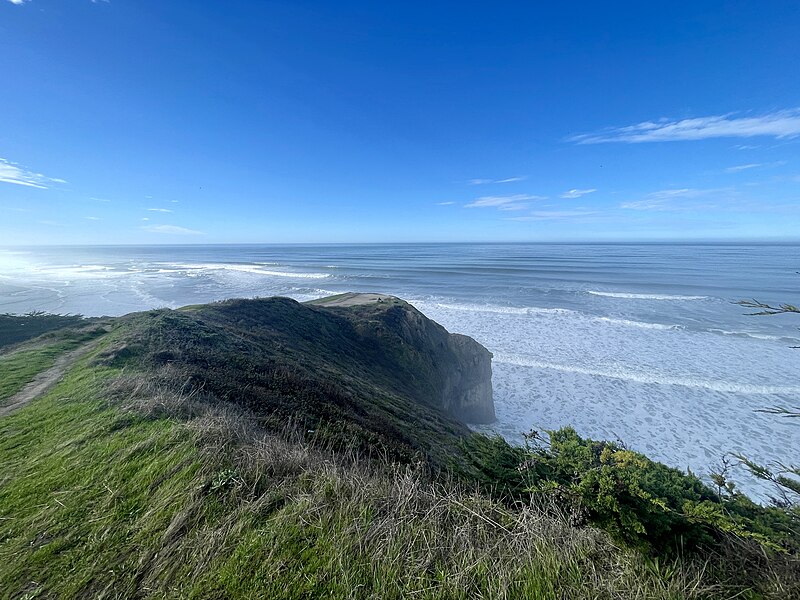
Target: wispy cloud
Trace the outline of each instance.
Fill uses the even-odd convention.
[[[731,188],[702,189],[692,188],[675,188],[662,190],[650,193],[640,200],[621,203],[620,208],[624,209],[646,211],[673,211],[694,210],[711,207],[707,205],[700,205],[695,202],[699,198],[707,198],[723,196],[732,197],[735,193]]]
[[[8,183],[41,189],[46,189],[52,184],[67,183],[62,179],[51,178],[41,174],[30,171],[4,158],[0,158],[0,182]]]
[[[142,228],[145,230],[154,233],[179,235],[203,235],[203,232],[178,226],[170,225],[149,225]]]
[[[528,201],[541,200],[547,199],[546,197],[534,195],[520,194],[505,196],[487,196],[481,197],[465,205],[466,208],[495,208],[499,210],[522,210],[528,207]]]
[[[581,144],[591,144],[609,142],[641,143],[649,142],[697,140],[715,138],[738,137],[745,138],[763,136],[778,138],[788,138],[800,135],[800,108],[776,111],[758,116],[737,116],[733,113],[728,114],[677,120],[662,119],[654,122],[648,121],[620,128],[613,128],[594,133],[572,136],[567,140]]]
[[[751,163],[747,164],[733,166],[725,169],[725,171],[729,173],[733,173],[760,167],[764,165],[761,163]]]
[[[597,214],[597,211],[579,210],[573,210],[569,211],[535,211],[528,215],[508,218],[509,220],[520,221],[531,221],[554,220],[570,219],[579,217],[583,217]]]
[[[87,216],[83,218],[87,219],[85,220],[97,221],[102,220],[98,217],[94,216]]]
[[[455,203],[455,201],[446,201],[444,202],[440,202],[436,203],[436,205],[441,206],[445,206],[454,205]]]
[[[170,213],[174,212],[170,209],[160,208],[146,208],[147,211],[163,213]]]
[[[472,179],[468,181],[469,186],[470,185],[501,184],[518,182],[526,179],[526,177],[517,176],[519,177],[512,177],[501,179]]]
[[[12,4],[19,5],[21,5],[30,0],[9,0]]]
[[[561,198],[566,199],[574,199],[598,191],[592,187],[591,189],[572,189],[560,195]]]
[[[770,168],[782,166],[786,164],[786,161],[777,161],[769,163],[751,163],[733,166],[724,170],[729,173],[734,173],[752,169]]]

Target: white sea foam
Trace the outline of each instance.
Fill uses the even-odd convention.
[[[285,271],[280,271],[272,269],[264,269],[263,267],[253,264],[217,263],[180,263],[167,265],[170,267],[192,272],[215,271],[230,271],[277,277],[281,277],[301,279],[323,279],[332,276],[326,273]]]
[[[250,271],[252,272],[260,274],[278,277],[296,278],[303,279],[322,279],[330,277],[330,274],[320,273],[310,273],[292,272],[276,271],[261,270],[257,271]]]
[[[755,332],[737,331],[732,331],[710,327],[709,332],[725,336],[743,337],[761,340],[778,341],[791,344],[800,343],[800,339],[789,336],[783,336],[773,335]]]
[[[541,361],[522,356],[510,354],[494,354],[494,361],[528,367],[609,378],[644,384],[667,385],[704,389],[727,393],[765,395],[783,395],[800,394],[800,386],[755,385],[735,382],[706,380],[688,377],[677,377],[652,371],[644,372],[637,372],[620,366],[610,365],[603,369],[599,368],[592,368],[570,364],[560,364]]]
[[[103,265],[52,265],[48,266],[29,267],[29,272],[34,276],[50,278],[67,279],[91,278],[110,277],[124,275],[124,273],[116,271],[111,267]]]
[[[437,303],[436,305],[441,308],[460,311],[476,313],[514,314],[519,315],[523,315],[528,314],[529,309],[525,308],[509,307],[494,305],[481,305],[469,304],[447,303]]]
[[[491,429],[515,440],[530,427],[554,429],[571,424],[584,436],[602,440],[618,436],[633,448],[646,452],[651,458],[706,474],[724,452],[743,451],[760,460],[792,460],[785,447],[775,448],[774,439],[787,439],[790,447],[800,444],[798,431],[779,419],[767,419],[753,411],[761,407],[788,403],[800,394],[800,388],[792,375],[800,365],[800,354],[764,334],[765,339],[720,335],[703,327],[692,317],[688,325],[649,322],[633,318],[599,315],[577,310],[549,309],[532,313],[533,307],[511,312],[468,303],[421,301],[414,305],[450,330],[470,335],[493,352],[493,386],[498,420]],[[742,489],[759,495],[762,491],[743,477],[737,481]],[[668,312],[648,310],[634,313],[667,317]]]
[[[476,313],[487,313],[517,315],[548,315],[571,316],[613,325],[659,330],[683,329],[683,325],[645,322],[626,319],[606,317],[596,317],[566,308],[538,307],[514,307],[486,304],[482,305],[438,302],[436,306],[444,309]],[[421,306],[426,305],[422,301]]]
[[[616,325],[620,325],[630,327],[635,327],[644,329],[663,330],[677,330],[684,329],[683,325],[671,324],[666,324],[646,322],[615,318],[605,317],[593,317],[594,321]]]
[[[672,295],[660,294],[640,294],[634,293],[612,292],[589,290],[588,294],[599,296],[624,299],[658,300],[667,301],[678,301],[701,300],[707,299],[707,296]]]
[[[564,308],[528,307],[516,307],[488,304],[452,303],[437,302],[436,307],[452,310],[476,313],[487,313],[517,315],[560,315],[579,314],[579,312]],[[421,301],[417,303],[424,307],[427,302]]]

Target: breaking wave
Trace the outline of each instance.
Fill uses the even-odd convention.
[[[708,296],[671,295],[663,294],[644,294],[617,292],[608,292],[602,291],[590,290],[586,293],[593,295],[613,298],[628,299],[655,300],[672,301],[677,301],[700,300],[708,299]]]

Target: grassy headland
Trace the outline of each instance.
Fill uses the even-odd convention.
[[[436,407],[418,400],[436,373],[421,371],[416,381],[409,379],[419,367],[416,349],[398,341],[379,307],[324,308],[273,299],[222,303],[176,311],[151,311],[116,319],[90,336],[98,344],[43,396],[0,420],[0,590],[3,597],[292,598],[789,598],[799,593],[796,512],[760,507],[737,495],[722,496],[691,477],[611,444],[583,440],[566,429],[523,449],[474,433]],[[33,353],[57,346],[36,339],[0,360],[32,365],[9,389],[52,364],[50,358],[33,361]]]

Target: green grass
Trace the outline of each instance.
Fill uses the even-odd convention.
[[[5,401],[18,392],[39,373],[53,366],[58,356],[78,346],[80,342],[76,340],[60,340],[27,350],[21,350],[12,354],[0,356],[0,406],[4,405]]]
[[[362,311],[377,311],[377,317],[364,316],[357,310],[336,311],[303,305],[288,299],[275,298],[251,301],[227,301],[188,311],[149,311],[120,319],[115,338],[119,340],[118,351],[109,353],[109,364],[148,372],[167,364],[179,369],[181,382],[237,404],[279,424],[288,417],[303,421],[310,430],[323,431],[342,448],[358,447],[365,453],[385,452],[410,463],[422,454],[442,465],[458,457],[456,441],[470,432],[466,426],[416,397],[437,398],[436,387],[453,357],[443,356],[434,369],[432,360],[399,336],[388,321],[391,316],[369,306]],[[447,332],[435,326],[429,345],[434,346],[434,338],[443,343]]]
[[[48,332],[67,327],[78,327],[91,321],[77,315],[61,315],[38,312],[32,312],[24,315],[0,314],[0,350],[10,346],[38,336]]]
[[[174,514],[190,495],[200,463],[190,435],[168,420],[151,420],[126,414],[98,399],[109,372],[83,367],[75,370],[52,393],[0,421],[0,454],[2,458],[0,496],[0,588],[14,595],[41,589],[52,595],[71,598],[78,593],[100,593],[107,584],[122,585],[119,592],[136,587],[132,576],[142,555],[137,549],[150,546],[159,540]]]
[[[602,532],[574,527],[536,507],[506,508],[476,491],[428,479],[423,469],[345,457],[303,442],[288,428],[283,436],[263,433],[247,416],[228,406],[211,406],[135,381],[118,384],[118,370],[93,365],[86,359],[46,396],[0,421],[0,584],[1,597],[296,598],[469,598],[481,595],[496,598],[681,598],[698,580],[690,570],[668,580],[653,574],[640,556],[614,546]]]
[[[111,332],[48,393],[0,421],[0,598],[505,598],[581,599],[790,598],[799,594],[796,560],[759,553],[755,559],[743,543],[702,555],[663,554],[657,559],[613,540],[609,534],[586,524],[585,508],[559,495],[526,493],[531,483],[519,463],[530,455],[499,440],[471,434],[432,409],[402,398],[390,374],[367,370],[374,356],[359,351],[359,334],[336,316],[328,320],[321,308],[305,312],[289,302],[226,303],[187,312],[153,311],[113,321]],[[1,358],[20,367],[44,358],[26,354],[89,338],[65,333]],[[595,442],[580,440],[575,448],[587,451],[588,472],[595,468]],[[545,455],[534,455],[542,469],[555,469]]]

